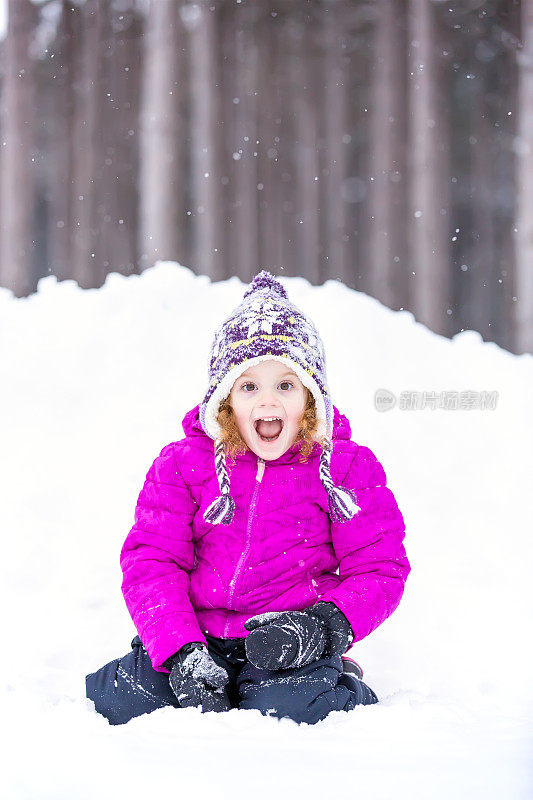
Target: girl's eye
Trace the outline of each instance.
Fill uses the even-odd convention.
[[[284,382],[280,383],[280,386],[286,385],[288,386],[292,386],[293,384],[289,381],[282,381]]]

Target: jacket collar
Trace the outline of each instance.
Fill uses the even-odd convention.
[[[206,434],[201,425],[199,415],[200,404],[198,404],[187,413],[182,421],[182,426],[186,436],[199,437],[199,442],[202,441],[206,448],[213,449],[213,440]],[[333,440],[351,440],[351,427],[348,418],[344,415],[333,405],[334,416],[333,419]],[[300,444],[294,444],[281,456],[276,460],[269,462],[277,464],[290,463],[298,458],[300,450]],[[257,455],[248,449],[239,459],[254,462],[257,460]],[[320,453],[321,449],[319,444],[315,443],[310,458]]]

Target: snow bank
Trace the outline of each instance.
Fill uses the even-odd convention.
[[[409,796],[474,798],[531,797],[533,782],[529,767],[532,727],[530,570],[533,562],[530,499],[533,458],[531,413],[533,357],[512,355],[468,330],[450,341],[427,330],[407,312],[393,312],[371,298],[330,280],[318,288],[299,278],[282,279],[292,300],[313,318],[324,338],[333,403],[350,418],[354,440],[371,448],[382,462],[406,522],[406,546],[412,568],[401,605],[391,618],[351,651],[382,702],[348,713],[336,712],[314,727],[266,718],[254,710],[202,715],[198,709],[166,709],[111,728],[84,697],[84,675],[127,651],[134,631],[120,592],[119,548],[133,521],[133,508],[148,468],[164,444],[182,437],[181,419],[204,393],[208,351],[214,329],[242,297],[244,286],[237,277],[216,284],[168,261],[131,278],[111,273],[102,289],[83,291],[72,281],[40,280],[37,294],[19,300],[0,288],[0,439],[2,443],[0,523],[5,548],[1,568],[5,599],[2,707],[10,740],[3,798],[111,798],[128,793],[215,793],[217,798],[288,796],[293,792],[323,799],[342,793],[371,799]],[[402,392],[465,392],[498,392],[495,409],[403,409]],[[393,393],[398,401],[390,411],[377,411],[373,395],[381,388]]]

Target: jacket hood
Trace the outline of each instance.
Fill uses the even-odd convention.
[[[200,403],[187,412],[182,421],[182,426],[186,436],[200,437],[204,440],[207,447],[212,450],[214,446],[213,441],[205,432],[202,427],[199,413]],[[333,440],[351,440],[351,427],[348,418],[344,415],[333,405],[334,416],[333,417]],[[299,445],[294,444],[284,455],[280,456],[280,460],[289,454],[299,452]],[[245,458],[255,458],[255,455],[248,451],[242,456]],[[320,445],[316,442],[315,449],[317,453],[321,450]]]

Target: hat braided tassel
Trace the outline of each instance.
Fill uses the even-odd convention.
[[[360,509],[356,501],[356,495],[352,490],[344,487],[334,485],[330,472],[331,446],[323,446],[320,458],[319,472],[322,483],[328,494],[330,511],[332,518],[337,521],[342,522],[350,520]]]
[[[221,439],[216,442],[215,457],[215,467],[221,494],[208,506],[203,515],[205,521],[215,525],[220,524],[226,525],[231,523],[233,519],[235,511],[235,503],[233,498],[230,494],[230,483],[226,465],[224,443]]]

